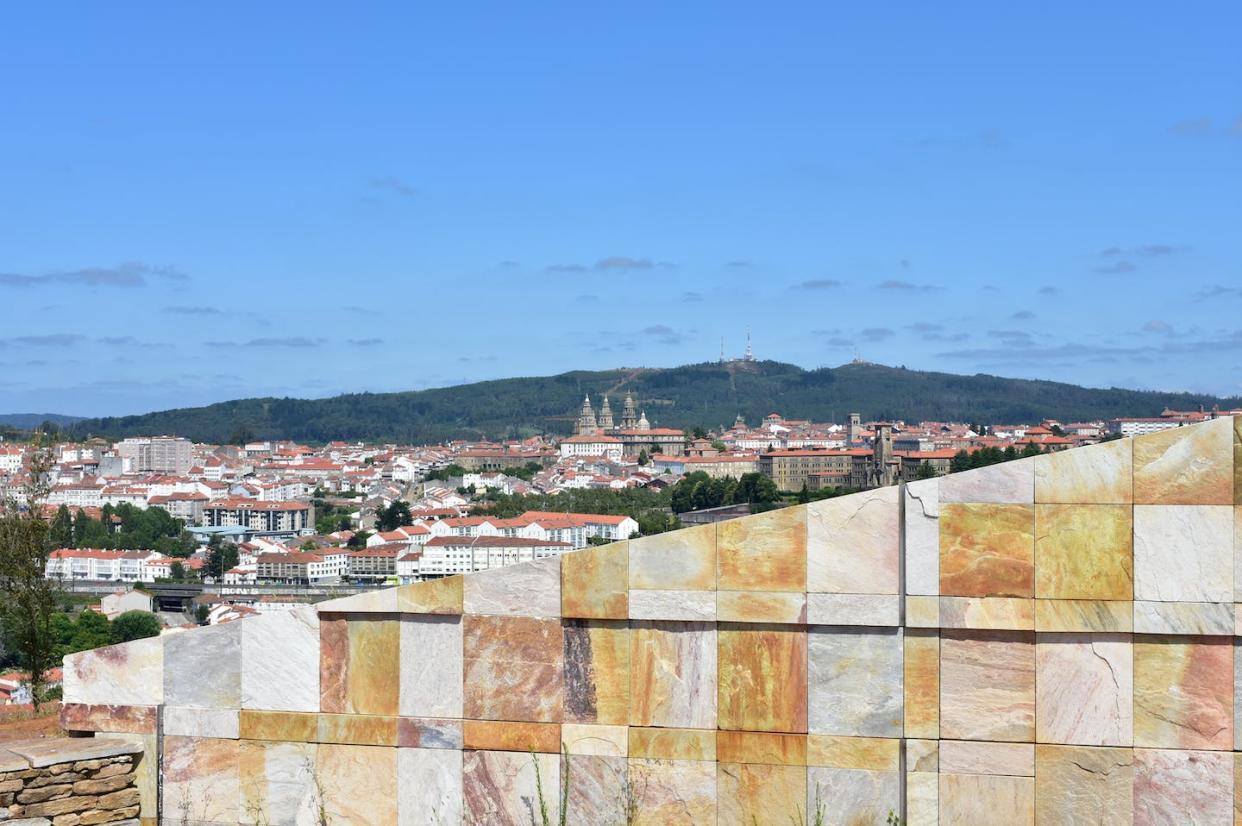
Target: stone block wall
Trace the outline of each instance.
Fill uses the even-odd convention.
[[[166,823],[188,810],[196,823],[538,823],[538,783],[555,821],[559,784],[567,778],[569,823],[789,824],[795,822],[882,825],[891,810],[910,824],[1230,824],[1242,807],[1242,657],[1236,657],[1242,535],[1242,424],[1225,417],[1197,425],[591,549],[548,560],[350,597],[306,609],[66,657],[66,727],[141,737],[161,768],[158,800]]]
[[[137,767],[142,757],[142,745],[115,739],[72,738],[22,741],[0,744],[0,821],[13,826],[93,826],[100,823],[118,826],[139,826],[140,794],[137,785]]]

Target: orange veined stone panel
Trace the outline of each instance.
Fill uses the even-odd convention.
[[[940,579],[942,595],[976,597],[1000,596],[1030,598],[1034,596],[1034,508],[1030,505],[998,504],[940,504]]]

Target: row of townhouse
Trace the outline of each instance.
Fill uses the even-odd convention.
[[[197,560],[185,560],[166,557],[155,551],[129,551],[94,549],[58,549],[49,554],[45,572],[46,578],[67,581],[87,581],[150,582],[171,577],[173,564],[180,563],[189,569],[202,564]]]
[[[584,548],[594,539],[612,542],[627,539],[638,532],[638,524],[632,517],[621,515],[582,514],[529,511],[518,517],[504,519],[490,516],[460,517],[448,517],[435,520],[418,520],[412,525],[374,534],[366,541],[369,547],[395,543],[424,546],[437,538],[450,537],[505,537],[564,544],[574,548]]]
[[[420,546],[402,542],[379,544],[353,551],[337,548],[327,548],[316,551],[269,552],[258,555],[253,565],[243,565],[226,573],[225,584],[253,582],[305,585],[339,582],[344,579],[357,583],[386,584],[396,582],[405,583],[503,567],[544,558],[575,550],[569,543],[530,538],[487,535],[483,536],[442,536],[431,538]]]
[[[490,569],[541,559],[574,550],[569,543],[530,538],[497,536],[450,536],[432,538],[422,548],[417,560],[417,575],[410,578],[429,579]]]

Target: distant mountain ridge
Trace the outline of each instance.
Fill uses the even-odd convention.
[[[82,420],[83,417],[60,414],[44,413],[40,414],[34,413],[14,413],[12,414],[0,414],[0,425],[9,426],[25,430],[37,427],[45,421],[49,421],[63,427]]]
[[[84,419],[71,424],[73,434],[115,437],[174,433],[197,441],[224,442],[242,438],[278,438],[322,442],[338,439],[422,443],[461,439],[526,437],[538,433],[570,433],[586,393],[597,407],[607,393],[616,412],[627,390],[656,427],[729,426],[740,413],[752,425],[771,412],[819,421],[842,421],[853,411],[868,419],[1033,423],[1049,416],[1071,421],[1157,415],[1165,408],[1189,409],[1242,406],[1242,397],[1222,398],[1202,394],[1087,388],[1060,382],[919,371],[862,362],[812,370],[774,361],[687,364],[672,368],[627,368],[599,371],[573,371],[552,376],[502,379],[412,392],[348,394],[325,399],[257,398],[131,416]]]

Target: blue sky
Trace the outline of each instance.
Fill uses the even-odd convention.
[[[631,365],[667,366],[741,352],[749,324],[758,355],[813,367],[862,358],[926,369],[1051,378],[1087,384],[1242,393],[1242,52],[1235,41],[1242,14],[1237,3],[996,5],[675,3],[369,4],[365,10],[304,3],[45,3],[12,6],[0,31],[0,370],[0,412],[129,413],[255,395],[325,396],[341,391],[415,389],[487,378]]]

